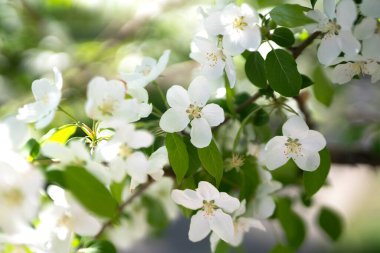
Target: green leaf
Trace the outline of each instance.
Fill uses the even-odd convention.
[[[126,183],[126,178],[120,182],[112,182],[110,186],[110,190],[112,194],[112,195],[117,202],[120,203],[122,202],[123,195],[123,191],[125,187]]]
[[[276,210],[276,214],[285,233],[285,235],[289,245],[290,246],[295,249],[299,248],[305,239],[306,233],[305,225],[303,221],[299,215],[292,210],[291,205],[291,201],[286,198],[279,198],[277,201]]]
[[[222,240],[219,240],[219,241],[214,252],[215,253],[229,253],[230,251],[230,247],[231,249],[230,245]]]
[[[93,241],[89,243],[85,249],[81,249],[77,252],[96,253],[117,253],[117,251],[115,247],[111,242],[104,240],[96,240],[98,241]]]
[[[270,11],[270,15],[273,20],[275,21],[277,25],[284,26],[290,28],[302,26],[306,24],[315,23],[315,21],[304,14],[304,12],[308,10],[308,8],[301,6],[297,4],[283,4],[274,8]]]
[[[96,214],[103,217],[113,218],[116,213],[118,205],[116,200],[112,196],[105,186],[94,176],[85,169],[81,167],[75,166],[67,166],[64,172],[65,176],[65,181],[67,189],[82,203],[84,207]]]
[[[165,145],[167,149],[170,164],[176,176],[177,182],[181,182],[186,174],[189,166],[189,158],[185,143],[180,135],[175,133],[168,133],[166,136],[165,141]]]
[[[320,165],[316,170],[312,172],[304,171],[303,176],[303,182],[305,190],[306,196],[310,197],[316,193],[324,184],[330,170],[331,162],[330,154],[327,148],[326,148],[319,152],[320,156]]]
[[[306,88],[312,85],[313,85],[314,82],[307,76],[302,74],[301,75],[302,79],[302,83],[301,88],[302,89]]]
[[[256,86],[260,88],[265,88],[267,85],[267,81],[265,73],[265,63],[263,58],[260,53],[256,51],[249,54],[246,61],[245,66],[245,72],[249,81],[253,83]]]
[[[198,149],[198,155],[202,165],[209,174],[216,179],[216,184],[219,185],[223,175],[223,165],[224,165],[222,156],[215,142],[212,140],[209,146],[204,148]]]
[[[68,124],[61,127],[50,130],[47,134],[42,137],[42,143],[47,142],[56,142],[60,143],[65,144],[70,137],[76,132],[77,128],[77,126],[72,124]]]
[[[277,92],[284,96],[290,97],[298,95],[302,84],[302,79],[300,74],[297,69],[297,65],[295,61],[291,55],[287,52],[281,49],[276,49],[269,52],[265,61],[266,72],[269,83],[272,88]]]
[[[274,179],[281,182],[282,184],[287,185],[296,183],[298,180],[298,174],[299,170],[297,166],[293,160],[291,159],[289,159],[289,160],[286,164],[275,170],[271,172]]]
[[[310,0],[311,5],[314,10],[315,5],[317,1],[318,0]]]
[[[295,251],[287,246],[285,245],[279,244],[275,246],[270,252],[271,253],[295,253]]]
[[[340,237],[342,233],[343,229],[342,221],[340,215],[338,214],[334,211],[326,207],[323,207],[320,212],[318,221],[320,226],[323,230],[332,240],[337,241]]]
[[[22,150],[23,153],[25,153],[29,160],[32,161],[38,157],[40,153],[40,146],[39,142],[36,139],[32,138],[27,141],[27,142],[24,146]]]
[[[252,199],[255,194],[258,185],[259,185],[260,181],[259,172],[258,174],[256,158],[252,156],[247,156],[244,161],[244,165],[241,168],[240,172],[241,178],[240,199],[244,199],[248,202]]]
[[[290,29],[283,27],[278,27],[280,28],[276,28],[273,33],[271,39],[272,40],[277,44],[280,46],[285,47],[289,47],[293,45],[295,41],[294,35],[292,31]]]
[[[165,210],[161,202],[157,200],[147,196],[143,196],[142,198],[142,202],[143,204],[146,208],[147,212],[146,217],[149,224],[154,228],[155,232],[155,233],[159,233],[163,231],[167,226],[169,224],[169,220]]]
[[[333,100],[334,93],[335,91],[334,86],[329,79],[325,75],[323,70],[321,67],[317,67],[314,72],[313,75],[314,82],[313,89],[315,97],[318,101],[326,106],[330,106]]]
[[[189,165],[188,170],[186,174],[186,176],[191,176],[201,167],[201,163],[199,159],[197,148],[196,148],[191,144],[190,139],[191,138],[185,138],[184,140],[185,142],[189,158]]]
[[[52,184],[55,184],[63,188],[66,188],[65,177],[64,171],[62,170],[52,169],[46,171],[46,177],[48,182]]]
[[[255,114],[253,117],[253,124],[256,126],[261,126],[267,124],[269,120],[269,114],[263,109],[259,109]]]

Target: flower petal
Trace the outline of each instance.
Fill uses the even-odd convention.
[[[354,37],[351,31],[341,31],[338,36],[339,40],[338,39],[338,43],[341,49],[345,54],[346,57],[350,57],[354,56],[360,52],[361,46],[360,42]]]
[[[287,142],[287,137],[283,136],[276,136],[269,140],[265,147],[265,150],[268,151],[275,148],[280,147],[284,147],[286,142]]]
[[[214,215],[209,220],[210,227],[212,231],[216,233],[221,239],[227,242],[229,242],[233,241],[234,233],[234,228],[232,219],[230,215],[224,213],[221,209],[218,209],[214,211]]]
[[[309,130],[305,138],[301,139],[300,142],[302,144],[302,148],[307,150],[310,151],[317,152],[323,149],[326,145],[326,141],[324,137],[321,133],[318,132],[313,130]]]
[[[285,156],[285,146],[277,146],[273,148],[268,150],[264,153],[264,160],[263,162],[266,167],[270,170],[273,170],[278,168],[285,164],[289,159],[289,158]]]
[[[202,118],[196,118],[191,121],[191,133],[190,131],[191,140],[190,140],[193,145],[198,148],[202,148],[207,147],[210,143],[212,139],[212,135],[211,128],[209,124],[206,119]]]
[[[380,18],[380,1],[374,0],[362,0],[362,2],[360,6],[360,10],[364,16],[367,16],[375,18]]]
[[[342,84],[349,83],[347,82],[351,81],[354,76],[361,73],[356,73],[356,72],[353,66],[354,66],[354,63],[348,62],[349,63],[341,64],[337,65],[334,69],[332,73],[332,79],[333,83]]]
[[[317,55],[320,62],[325,65],[329,65],[338,57],[341,52],[341,50],[338,43],[338,39],[337,36],[324,36],[321,42],[317,52]]]
[[[245,29],[241,37],[241,43],[244,48],[250,51],[254,51],[257,50],[261,43],[261,32],[259,27],[256,25],[249,29]]]
[[[354,22],[356,20],[357,16],[357,9],[356,4],[352,1],[354,0],[342,0],[338,3],[337,7],[336,12],[337,23],[340,25],[342,30],[351,30]]]
[[[191,217],[190,227],[188,235],[189,235],[189,240],[193,242],[197,242],[200,241],[206,237],[211,231],[210,225],[208,220],[201,210]]]
[[[268,196],[264,196],[266,197],[261,197],[256,199],[255,201],[255,205],[253,205],[253,207],[254,217],[260,219],[264,219],[268,218],[273,215],[275,208],[275,204],[272,197]]]
[[[189,123],[190,121],[188,116],[184,109],[169,108],[164,114],[163,114],[160,120],[159,124],[162,130],[166,132],[172,133],[177,132],[184,130]]]
[[[214,186],[210,183],[206,181],[200,181],[196,190],[199,195],[205,200],[208,201],[215,200],[219,198],[220,198],[220,194],[216,187]]]
[[[370,38],[363,41],[363,46],[362,55],[371,59],[373,59],[379,62],[380,62],[380,52],[379,48],[380,42],[380,35],[378,34],[376,34]]]
[[[231,88],[233,88],[236,82],[236,70],[234,62],[232,57],[227,55],[225,61],[225,71]]]
[[[143,130],[137,130],[132,133],[131,139],[128,140],[128,146],[129,146],[134,149],[138,149],[144,147],[148,147],[152,145],[154,141],[154,137],[150,132]]]
[[[225,212],[230,213],[234,212],[236,210],[240,207],[240,202],[237,198],[233,197],[228,194],[224,192],[221,192],[219,198],[215,199],[215,203],[218,207],[222,208]]]
[[[314,171],[319,167],[320,163],[320,157],[318,152],[316,152],[304,151],[302,155],[299,155],[293,158],[298,167],[303,170],[306,171]]]
[[[178,85],[173,85],[175,86],[170,87],[166,95],[169,106],[173,108],[186,108],[190,105],[190,101],[188,93],[183,87]]]
[[[223,47],[226,52],[230,55],[233,56],[241,54],[244,50],[245,49],[244,46],[242,46],[240,42],[241,41],[240,37],[242,36],[238,36],[234,33],[232,34],[228,34],[223,37]]]
[[[197,191],[191,190],[190,189],[180,190],[176,189],[172,191],[171,196],[171,197],[176,204],[181,205],[189,209],[195,210],[201,208],[203,205],[203,200],[202,198]]]
[[[354,30],[354,34],[357,39],[361,40],[366,39],[370,37],[374,34],[375,31],[377,26],[377,22],[376,19],[368,17],[366,17],[357,25],[355,26]]]
[[[54,118],[55,114],[55,110],[50,111],[48,114],[47,114],[43,116],[38,120],[35,124],[36,129],[41,129],[45,127],[51,123],[51,122]]]
[[[211,127],[217,126],[221,124],[224,120],[224,112],[222,108],[219,105],[215,104],[207,104],[202,110],[202,118],[205,118]]]
[[[323,5],[325,14],[326,14],[328,18],[332,20],[333,19],[335,18],[335,6],[336,8],[335,0],[324,0]]]
[[[285,136],[293,138],[297,138],[306,134],[309,129],[309,128],[305,122],[301,117],[297,116],[292,116],[286,121],[282,128],[282,131],[284,135]]]
[[[211,94],[211,91],[209,87],[209,81],[206,77],[202,76],[198,76],[191,82],[188,88],[188,92],[191,103],[198,106],[202,107],[205,106]]]

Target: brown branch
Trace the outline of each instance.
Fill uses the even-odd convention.
[[[294,58],[294,59],[298,58],[298,57],[308,46],[312,44],[315,39],[319,37],[322,33],[318,31],[312,34],[305,40],[302,43],[295,47],[289,48],[290,52],[291,51]]]
[[[342,150],[333,148],[330,149],[331,160],[333,164],[352,164],[350,165],[358,164],[366,164],[374,166],[379,166],[380,164],[380,157],[378,154],[369,152],[353,150],[353,151]]]

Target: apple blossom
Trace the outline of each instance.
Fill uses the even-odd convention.
[[[167,65],[169,58],[170,54],[170,50],[165,50],[161,57],[159,58],[158,63],[155,59],[148,57],[143,58],[140,66],[136,66],[134,73],[122,73],[120,74],[122,78],[127,84],[128,89],[133,88],[139,88],[144,87],[154,80],[163,72]]]
[[[238,209],[233,213],[234,227],[234,234],[233,239],[228,243],[235,247],[239,246],[242,242],[244,237],[244,234],[248,232],[251,228],[255,228],[266,231],[265,230],[265,228],[261,222],[261,221],[252,218],[244,217],[243,216],[246,212],[246,202],[247,201],[243,200],[240,205],[239,209]],[[213,232],[210,237],[210,243],[212,252],[214,252],[218,243],[220,239],[217,234]]]
[[[234,63],[232,57],[229,55],[222,49],[217,46],[218,42],[208,39],[201,37],[195,37],[193,40],[194,46],[191,53],[190,52],[190,57],[195,60],[201,64],[201,73],[205,76],[210,79],[217,79],[223,76],[224,71],[225,71],[229,81],[230,86],[234,87],[236,80],[236,72]]]
[[[326,140],[319,132],[309,129],[303,119],[298,116],[293,116],[286,121],[282,128],[283,136],[275,136],[265,146],[264,158],[263,162],[270,171],[278,168],[285,164],[291,157],[300,169],[307,171],[313,171],[317,169],[320,163],[320,157],[318,152],[326,146]]]
[[[233,241],[234,233],[234,229],[232,217],[229,214],[233,212],[239,208],[240,204],[239,200],[231,196],[224,192],[220,192],[211,184],[205,181],[200,181],[196,190],[185,189],[187,190],[172,190],[172,198],[176,203],[185,207],[186,208],[194,210],[198,210],[196,214],[192,216],[189,232],[189,239],[194,242],[202,240],[212,231],[218,235],[218,237],[227,242]]]
[[[187,92],[183,87],[176,85],[172,86],[167,92],[167,100],[170,107],[162,116],[159,123],[162,130],[170,133],[179,132],[185,129],[190,122],[191,126],[191,130],[190,134],[191,138],[191,143],[198,148],[202,148],[207,146],[210,144],[212,137],[211,127],[217,126],[224,121],[224,113],[222,108],[216,104],[206,104],[210,96],[210,92],[208,80],[204,76],[199,76],[190,83]]]
[[[98,120],[108,120],[114,118],[122,118],[132,122],[139,120],[141,118],[146,117],[150,114],[152,109],[151,105],[147,104],[148,96],[146,91],[142,88],[137,89],[131,94],[132,98],[127,99],[125,98],[128,93],[123,82],[116,80],[112,80],[108,81],[102,77],[96,77],[90,81],[87,92],[86,113],[90,118]]]
[[[317,54],[319,61],[325,65],[331,65],[335,59],[339,56],[341,52],[345,52],[345,56],[351,57],[359,53],[361,46],[358,40],[352,35],[352,27],[357,17],[357,8],[353,0],[340,0],[338,4],[335,7],[335,0],[324,0],[324,14],[318,10],[312,10],[306,13],[307,15],[319,24],[310,24],[305,27],[310,31],[321,31],[323,35]]]
[[[55,81],[54,83],[49,80],[44,78],[36,80],[32,83],[32,91],[36,102],[25,105],[19,109],[17,117],[18,119],[28,123],[35,123],[36,128],[39,129],[46,127],[53,119],[57,108],[60,102],[62,85],[63,83],[61,74],[57,68],[53,69],[55,76]]]
[[[362,75],[366,74],[371,76],[371,82],[374,83],[380,80],[380,64],[377,62],[372,60],[368,60],[364,57],[360,56],[353,58],[357,61],[338,64],[334,69],[332,75],[332,80],[334,83],[343,84],[349,82],[354,76],[358,75]]]
[[[21,149],[26,142],[27,142],[29,135],[28,129],[26,123],[23,122],[19,120],[14,116],[10,116],[0,121],[0,138],[1,142],[0,146],[0,150],[12,150],[16,151]]]
[[[365,16],[376,18],[380,18],[380,1],[374,0],[362,0],[360,5],[360,9],[361,13]]]

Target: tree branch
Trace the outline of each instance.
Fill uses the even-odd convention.
[[[312,34],[305,40],[302,43],[295,47],[289,48],[290,52],[291,51],[294,58],[294,59],[298,58],[298,57],[308,46],[312,44],[314,40],[322,34],[320,31],[317,31]]]

